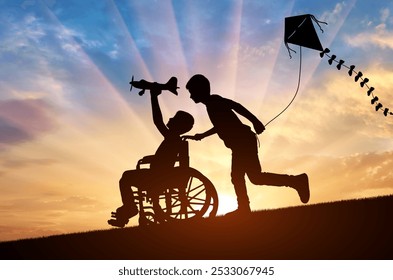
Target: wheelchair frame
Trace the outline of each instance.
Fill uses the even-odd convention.
[[[218,208],[218,197],[216,189],[210,180],[200,172],[189,165],[189,146],[187,141],[183,139],[181,150],[177,158],[176,164],[182,174],[180,178],[175,178],[176,183],[170,186],[165,186],[148,190],[145,188],[133,188],[134,196],[139,209],[139,225],[143,226],[146,225],[162,223],[170,221],[189,220],[201,218],[205,216],[212,217],[216,215]],[[136,168],[138,171],[142,166],[150,164],[153,156],[146,156],[138,161]]]

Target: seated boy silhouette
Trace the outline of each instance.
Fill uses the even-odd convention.
[[[294,176],[262,172],[258,156],[257,136],[248,126],[242,123],[236,114],[237,113],[249,120],[252,123],[256,133],[259,134],[263,132],[265,128],[261,121],[244,107],[240,104],[232,100],[224,98],[218,95],[212,95],[210,91],[210,82],[205,76],[198,74],[191,77],[186,86],[190,94],[190,98],[196,103],[203,103],[206,107],[208,115],[214,127],[203,133],[184,137],[190,139],[199,140],[217,133],[227,147],[232,150],[232,158],[231,177],[237,197],[238,209],[233,212],[233,214],[244,214],[250,212],[249,199],[246,188],[245,177],[246,173],[252,183],[258,185],[283,186],[287,186],[295,189],[298,193],[302,202],[307,204],[310,196],[308,178],[306,174]]]
[[[130,218],[138,214],[138,210],[131,187],[132,186],[138,187],[143,186],[157,186],[169,176],[174,167],[177,156],[181,149],[182,140],[180,135],[191,130],[194,123],[194,118],[189,113],[182,111],[178,111],[165,125],[160,108],[158,100],[161,90],[151,90],[151,101],[153,120],[155,125],[164,138],[151,160],[150,169],[129,170],[124,172],[119,182],[120,191],[123,205],[117,209],[115,213],[112,213],[115,218],[107,221],[111,226],[124,227],[128,222]]]

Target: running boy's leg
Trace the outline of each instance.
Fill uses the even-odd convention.
[[[303,203],[307,203],[310,197],[309,186],[308,178],[306,174],[297,175],[297,176],[282,174],[278,174],[265,172],[261,172],[260,165],[256,166],[255,160],[249,162],[248,168],[247,170],[247,174],[251,182],[256,185],[282,186],[285,186],[293,188],[298,192],[300,198]],[[254,162],[254,164],[251,163]]]
[[[298,193],[300,198],[303,203],[308,203],[310,195],[308,178],[306,174],[303,174],[295,176],[283,174],[279,174],[263,172],[262,171],[258,155],[257,141],[254,135],[250,135],[250,136],[244,139],[243,145],[237,146],[235,150],[237,156],[244,171],[248,176],[250,180],[253,184],[259,185],[280,186],[287,186],[295,189]]]
[[[235,153],[232,153],[231,179],[234,186],[235,192],[237,196],[238,207],[238,211],[243,212],[250,212],[249,199],[247,192],[246,184],[245,179],[245,173],[246,175],[244,163],[244,159]]]

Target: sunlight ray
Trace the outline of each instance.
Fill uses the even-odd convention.
[[[130,2],[129,4],[135,11],[135,17],[141,29],[146,30],[142,38],[151,45],[144,57],[146,65],[149,70],[151,80],[164,83],[172,76],[178,77],[178,86],[185,82],[189,77],[188,69],[184,52],[180,38],[179,28],[177,23],[173,4],[170,2],[160,2],[160,6],[152,12],[152,7],[148,5],[144,5],[140,3]],[[163,98],[161,102],[161,107],[164,113],[172,115],[174,110],[183,103],[181,98],[178,95],[176,102],[172,102],[171,98]],[[146,28],[152,25],[156,26],[155,30]],[[140,79],[148,79],[145,77],[140,77]],[[159,17],[154,15],[159,13]]]
[[[60,178],[68,174],[68,178],[79,178],[80,181],[90,182],[92,186],[85,186],[86,190],[97,187],[104,182],[97,175],[96,170],[101,170],[101,175],[107,172],[120,173],[122,169],[118,168],[125,159],[120,158],[124,154],[119,147],[112,149],[106,148],[111,145],[110,138],[99,135],[108,132],[100,121],[104,120],[106,116],[89,116],[84,113],[79,112],[74,108],[73,114],[68,114],[62,117],[61,123],[64,131],[64,137],[56,138],[57,134],[46,140],[42,140],[42,148],[39,147],[41,144],[35,143],[34,147],[28,154],[33,155],[31,151],[46,151],[38,157],[45,155],[50,158],[53,154],[54,157],[74,158],[74,164],[70,164],[68,167],[58,168],[56,173],[52,172],[52,175],[47,175],[44,180],[50,180],[51,176]],[[124,131],[132,131],[136,126],[139,130],[137,135],[145,135],[144,139],[153,139],[158,134],[152,134],[149,129],[144,128],[144,123],[141,118],[128,105],[117,90],[92,61],[80,46],[80,51],[83,58],[89,63],[90,73],[85,73],[94,79],[97,84],[101,84],[106,96],[102,96],[102,100],[110,101],[106,106],[112,106],[114,111],[122,116],[124,120],[133,120],[131,121],[122,121],[123,127],[112,126],[113,135],[122,134],[127,137]],[[51,11],[48,11],[52,20],[62,26]],[[92,105],[100,99],[100,93],[91,101]],[[63,139],[71,137],[75,142],[69,141],[65,144]],[[143,138],[133,142],[143,142]],[[133,138],[131,133],[128,139]],[[35,182],[32,176],[31,181]],[[87,124],[87,128],[82,126]],[[64,101],[62,105],[68,102]],[[111,162],[110,166],[107,162]],[[86,168],[78,168],[82,166]]]
[[[135,41],[132,36],[127,27],[125,21],[118,8],[114,0],[112,0],[110,3],[112,10],[112,12],[115,16],[116,22],[119,27],[122,31],[121,33],[125,35],[126,37],[126,41],[129,46],[131,50],[131,53],[135,54],[133,58],[132,57],[133,61],[135,58],[137,65],[141,65],[142,71],[141,75],[142,74],[146,80],[152,79],[152,74],[150,73],[147,65],[143,59],[141,54],[137,46]]]
[[[230,51],[225,55],[220,58],[221,62],[219,63],[222,65],[219,73],[219,77],[214,77],[220,80],[225,81],[225,96],[230,99],[234,98],[236,90],[237,76],[238,67],[239,61],[240,38],[241,32],[241,24],[243,5],[243,1],[238,1],[234,4],[231,17],[232,19],[232,25],[228,34],[224,39],[231,47]]]
[[[130,4],[136,12],[137,21],[141,28],[145,30],[144,39],[148,41],[152,46],[149,50],[149,62],[147,66],[154,79],[167,79],[168,72],[177,73],[184,73],[188,74],[187,66],[180,39],[179,30],[174,11],[174,7],[171,2],[161,2],[159,7],[155,11],[157,14],[159,11],[159,16],[154,16],[151,12],[152,7],[136,3]],[[154,30],[150,30],[146,28],[153,24],[157,28]]]
[[[107,97],[107,96],[111,96],[112,99],[110,101],[114,103],[113,111],[120,112],[124,115],[126,119],[132,120],[142,127],[144,122],[140,116],[130,107],[123,97],[99,68],[92,60],[89,55],[78,42],[76,42],[74,38],[69,38],[75,45],[79,46],[79,50],[84,59],[89,63],[89,67],[94,71],[90,73],[86,73],[86,75],[91,75],[94,79],[102,84],[102,86],[108,90],[105,94],[102,99],[109,101]],[[51,19],[58,25],[65,28],[55,14],[49,9],[47,9],[48,14],[49,14]],[[91,102],[93,103],[101,99],[97,95]],[[155,136],[151,132],[146,129],[145,133],[150,136]],[[106,103],[105,106],[109,106]],[[129,128],[132,129],[132,127]]]
[[[264,104],[265,100],[268,96],[278,94],[275,92],[269,92],[269,86],[272,82],[278,78],[275,74],[275,70],[277,67],[279,55],[283,53],[279,50],[281,50],[282,44],[282,33],[284,29],[284,21],[283,19],[280,29],[275,30],[276,34],[275,38],[279,38],[279,40],[273,42],[273,48],[275,51],[273,55],[267,57],[267,61],[264,60],[265,63],[263,67],[265,67],[268,71],[263,76],[263,81],[258,86],[258,93],[261,97],[261,101],[256,109],[256,112],[261,115],[265,120],[267,117],[265,113],[264,115],[263,108],[267,108]],[[288,5],[286,10],[281,13],[284,17],[289,14],[293,9],[296,0],[292,0]]]

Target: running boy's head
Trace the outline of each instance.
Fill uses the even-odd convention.
[[[186,89],[190,92],[190,97],[195,103],[199,103],[202,102],[208,98],[210,94],[210,83],[208,79],[204,76],[200,74],[197,74],[190,78],[190,79],[186,85]]]
[[[173,132],[179,135],[180,135],[187,132],[191,130],[194,124],[194,119],[192,115],[186,112],[182,111],[178,111],[175,115],[174,117],[170,118],[167,124],[167,127]]]

